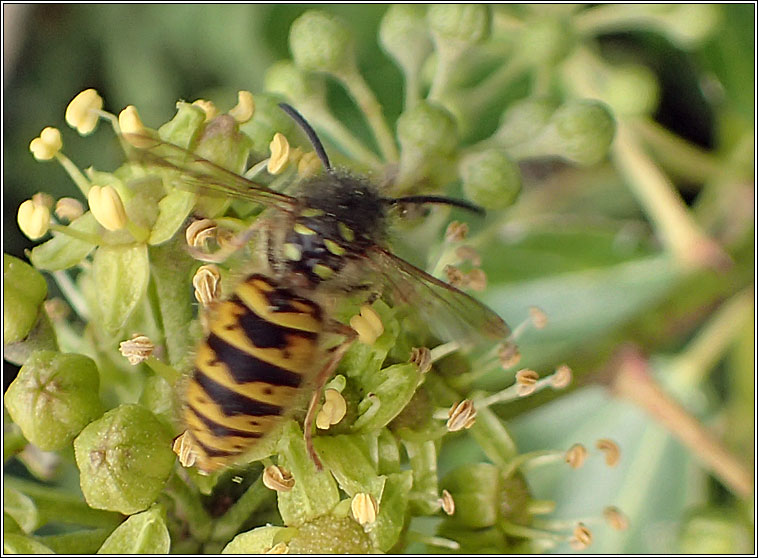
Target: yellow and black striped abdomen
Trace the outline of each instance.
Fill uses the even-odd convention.
[[[257,440],[269,432],[292,407],[300,387],[308,381],[308,376],[318,361],[318,341],[322,326],[321,309],[317,304],[278,286],[265,276],[252,275],[239,285],[231,298],[219,303],[210,320],[208,336],[198,346],[193,375],[188,384],[185,399],[184,419],[193,442],[199,469],[210,472],[233,462],[254,445]]]

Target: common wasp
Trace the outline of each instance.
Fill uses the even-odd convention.
[[[260,205],[265,209],[257,220],[228,244],[236,251],[254,238],[263,253],[263,269],[257,269],[237,284],[230,296],[213,304],[207,315],[207,334],[197,347],[194,370],[185,390],[183,416],[199,470],[211,472],[237,461],[294,409],[301,393],[312,390],[303,428],[308,451],[317,467],[322,467],[312,444],[312,428],[322,389],[357,336],[356,331],[330,316],[324,298],[357,292],[367,300],[388,292],[396,303],[412,305],[425,318],[444,323],[447,330],[462,335],[478,334],[501,340],[509,334],[509,327],[496,313],[475,299],[393,254],[387,247],[388,222],[398,209],[421,204],[443,204],[481,213],[481,209],[464,201],[433,195],[386,197],[367,178],[333,167],[319,137],[305,119],[291,106],[283,103],[279,107],[292,117],[306,134],[323,166],[323,173],[302,180],[292,195],[265,187],[182,148],[148,137],[125,138],[136,148],[136,156],[145,163],[178,171],[183,186],[207,194],[233,197]],[[328,350],[322,347],[323,336],[329,333],[341,334],[343,340]],[[202,259],[219,259],[218,255],[197,255]]]

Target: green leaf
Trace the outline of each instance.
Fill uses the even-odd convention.
[[[30,256],[30,260],[37,269],[52,271],[67,269],[80,263],[95,248],[94,244],[60,233],[53,233],[53,238],[32,249]],[[67,226],[73,229],[87,234],[100,235],[100,227],[91,212],[86,212]]]
[[[93,266],[93,275],[97,296],[97,307],[91,310],[99,314],[99,323],[109,335],[115,335],[124,324],[136,307],[146,290],[149,277],[149,267],[147,246],[142,244],[127,246],[101,246],[95,254]]]
[[[177,232],[189,215],[194,206],[196,197],[194,193],[178,189],[175,189],[158,202],[159,210],[158,218],[152,228],[148,243],[151,245],[156,245],[168,241]]]
[[[340,500],[337,486],[331,474],[326,470],[317,473],[315,466],[307,452],[302,432],[299,427],[293,420],[285,425],[279,445],[280,452],[279,465],[288,470],[294,475],[295,483],[293,489],[288,492],[277,492],[279,513],[287,526],[297,526],[327,513],[333,509]]]
[[[30,533],[36,529],[39,525],[39,516],[38,511],[32,499],[17,490],[5,485],[3,488],[3,504],[4,512],[12,517],[20,528],[26,533]]]
[[[315,447],[326,468],[330,470],[339,484],[341,489],[351,497],[360,492],[371,493],[378,503],[381,498],[385,483],[386,477],[377,475],[375,465],[369,457],[369,450],[363,436],[353,435],[339,435],[337,436],[321,436],[314,440]]]
[[[3,538],[3,549],[5,553],[12,554],[54,554],[54,551],[43,544],[30,537],[11,533],[6,533]]]
[[[97,552],[99,554],[168,554],[171,542],[169,533],[165,522],[163,509],[159,506],[153,506],[150,510],[131,516],[115,530],[105,541]]]
[[[3,312],[3,324],[4,344],[14,343],[22,340],[28,335],[37,320],[40,306],[47,295],[47,285],[43,276],[30,265],[19,259],[4,253],[3,259],[4,268],[3,273],[3,293],[4,297]]]
[[[222,549],[222,554],[262,554],[273,547],[275,543],[274,539],[278,533],[287,530],[283,527],[268,525],[239,534]]]

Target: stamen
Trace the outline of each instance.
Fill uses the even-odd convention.
[[[289,492],[295,486],[295,480],[291,472],[283,468],[276,465],[270,465],[264,469],[262,479],[263,485],[272,490],[279,492]]]
[[[609,439],[601,439],[596,442],[596,448],[604,453],[606,465],[610,467],[615,467],[620,460],[620,448],[615,442]]]
[[[588,454],[586,447],[578,443],[573,445],[565,452],[565,461],[571,468],[576,469],[580,468],[583,464]]]
[[[373,495],[366,493],[358,493],[353,498],[351,504],[351,510],[356,521],[360,524],[365,526],[374,523],[376,520],[378,509],[377,503]]]
[[[448,420],[446,424],[448,431],[453,432],[470,428],[475,423],[476,415],[476,410],[473,401],[469,399],[465,399],[451,407],[448,413]]]
[[[193,466],[196,463],[197,457],[192,443],[191,436],[187,430],[175,439],[172,448],[175,454],[179,457],[179,461],[181,465],[188,468]]]
[[[121,342],[119,346],[119,351],[129,362],[133,366],[137,365],[147,360],[153,353],[155,346],[149,338],[145,335],[135,334],[129,340]]]
[[[203,306],[207,306],[219,299],[220,293],[220,274],[217,266],[211,264],[200,266],[194,276],[192,282],[195,289],[195,297]]]

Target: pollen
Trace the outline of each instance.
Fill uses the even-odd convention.
[[[121,198],[113,186],[107,185],[103,187],[94,185],[90,189],[88,195],[88,202],[92,213],[96,220],[105,228],[111,231],[119,230],[125,227],[127,223],[127,215]]]
[[[368,525],[374,523],[376,520],[378,508],[375,498],[371,494],[365,493],[357,493],[353,498],[351,504],[351,510],[356,521],[362,525]]]
[[[19,207],[17,215],[17,221],[20,229],[30,240],[37,240],[45,235],[49,229],[50,221],[50,211],[48,207],[44,205],[35,203],[32,199],[23,202]]]
[[[289,161],[290,147],[288,140],[283,134],[277,132],[274,136],[269,146],[271,154],[267,167],[268,172],[273,175],[276,175],[281,173],[287,165]]]
[[[359,315],[353,316],[350,320],[350,325],[356,332],[361,342],[368,345],[373,345],[377,339],[381,336],[384,331],[384,327],[380,317],[370,305],[366,304],[361,307]]]
[[[448,226],[445,233],[445,240],[452,243],[455,242],[459,242],[463,240],[467,237],[469,229],[467,224],[456,221],[452,221]]]
[[[596,448],[604,453],[606,465],[610,467],[615,467],[620,460],[621,451],[619,446],[613,441],[609,439],[599,439],[596,443]]]
[[[192,103],[192,106],[195,106],[203,110],[205,114],[205,120],[208,121],[214,119],[218,114],[218,110],[216,106],[210,101],[202,99],[198,99]]]
[[[345,416],[347,408],[345,400],[339,391],[332,389],[325,390],[325,401],[316,418],[316,425],[319,429],[326,430],[331,426],[339,423]]]
[[[121,342],[119,346],[120,353],[128,360],[131,365],[136,365],[141,363],[148,359],[152,354],[155,347],[151,340],[146,335],[134,334],[130,340]]]
[[[585,446],[581,444],[575,444],[565,453],[565,461],[571,468],[576,469],[580,468],[583,464],[587,456],[588,452]]]
[[[317,276],[323,280],[327,280],[335,274],[334,270],[326,265],[322,264],[317,264],[313,266],[312,270]]]
[[[473,401],[469,399],[466,399],[452,406],[448,413],[448,420],[446,424],[448,431],[453,432],[470,428],[475,422],[477,412],[474,406]]]
[[[133,105],[129,105],[119,113],[118,118],[119,127],[126,140],[132,145],[139,148],[144,148],[149,147],[154,144],[153,140],[148,138],[148,131],[142,122],[136,109]]]
[[[533,323],[536,328],[540,330],[545,328],[548,322],[548,318],[545,312],[541,309],[537,307],[533,306],[529,308],[529,312]]]
[[[55,214],[60,219],[69,221],[73,221],[81,216],[84,212],[84,208],[81,202],[80,202],[74,198],[69,197],[65,197],[58,200],[55,206]]]
[[[79,93],[68,105],[65,114],[65,121],[81,135],[87,135],[93,132],[97,125],[99,118],[99,111],[101,111],[103,106],[103,100],[99,95],[96,90],[90,88]]]
[[[238,123],[243,124],[252,119],[255,109],[255,105],[254,98],[251,92],[242,90],[238,92],[238,101],[237,105],[227,112],[228,114],[234,118]]]
[[[29,148],[36,160],[41,161],[53,159],[62,147],[62,140],[60,132],[57,128],[51,127],[45,127],[38,137],[33,139],[30,143]]]
[[[293,227],[293,231],[300,235],[309,236],[315,235],[317,233],[308,227],[300,223],[296,223]]]
[[[200,266],[195,274],[192,281],[195,291],[195,297],[203,306],[207,306],[216,301],[220,295],[220,274],[217,266],[211,264]]]
[[[341,237],[349,243],[355,241],[355,234],[353,230],[342,222],[338,222],[338,230]]]
[[[527,369],[522,369],[516,373],[516,382],[518,386],[518,395],[522,397],[529,395],[535,391],[537,382],[539,379],[538,373],[533,370]]]
[[[562,389],[566,387],[571,383],[573,376],[571,368],[564,364],[558,367],[552,375],[550,381],[553,388],[558,389]]]
[[[295,480],[291,472],[277,465],[271,465],[265,468],[262,479],[264,485],[270,489],[279,492],[289,492],[295,486]]]
[[[497,350],[497,355],[503,369],[508,369],[515,366],[520,362],[521,356],[518,346],[514,343],[510,341],[506,341],[499,346]]]

